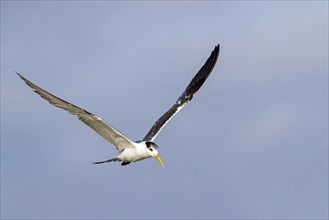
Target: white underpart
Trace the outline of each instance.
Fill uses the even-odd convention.
[[[123,161],[134,162],[145,159],[151,157],[151,155],[147,149],[145,142],[142,142],[138,143],[134,143],[134,147],[130,148],[126,148],[118,157],[119,159]]]

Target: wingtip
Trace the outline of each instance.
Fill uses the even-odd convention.
[[[16,71],[14,71],[21,79],[25,81],[25,79],[21,74]]]
[[[21,74],[16,71],[13,72],[15,73],[19,76],[22,77]]]
[[[15,72],[19,77],[19,78],[25,82],[25,83],[31,87],[29,84],[30,82],[31,84],[31,82],[19,73],[16,71]],[[33,87],[32,90],[34,91]]]
[[[215,46],[215,50],[218,50],[219,52],[220,48],[220,44],[218,44]]]

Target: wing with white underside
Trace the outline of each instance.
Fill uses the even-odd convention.
[[[164,114],[156,121],[152,127],[143,140],[146,141],[153,141],[162,129],[169,121],[172,118],[191,100],[194,94],[198,91],[210,74],[214,67],[218,58],[219,54],[219,45],[217,45],[212,52],[210,56],[202,67],[194,77],[189,84],[185,90],[177,100],[175,104]]]
[[[119,152],[127,148],[134,146],[134,142],[133,142],[126,137],[120,132],[104,121],[99,117],[79,107],[57,97],[37,86],[28,80],[18,73],[16,72],[25,83],[30,87],[31,87],[34,92],[38,94],[44,99],[54,106],[62,109],[72,114],[77,116],[79,120],[83,122],[103,137],[113,145],[114,145]]]

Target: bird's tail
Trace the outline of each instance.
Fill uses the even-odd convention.
[[[104,163],[113,162],[122,161],[118,158],[113,158],[108,160],[96,162],[92,163],[94,164],[100,164]]]

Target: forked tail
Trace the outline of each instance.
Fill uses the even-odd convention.
[[[104,163],[113,162],[122,161],[118,158],[113,158],[108,160],[96,162],[92,163],[94,164],[100,164]]]

